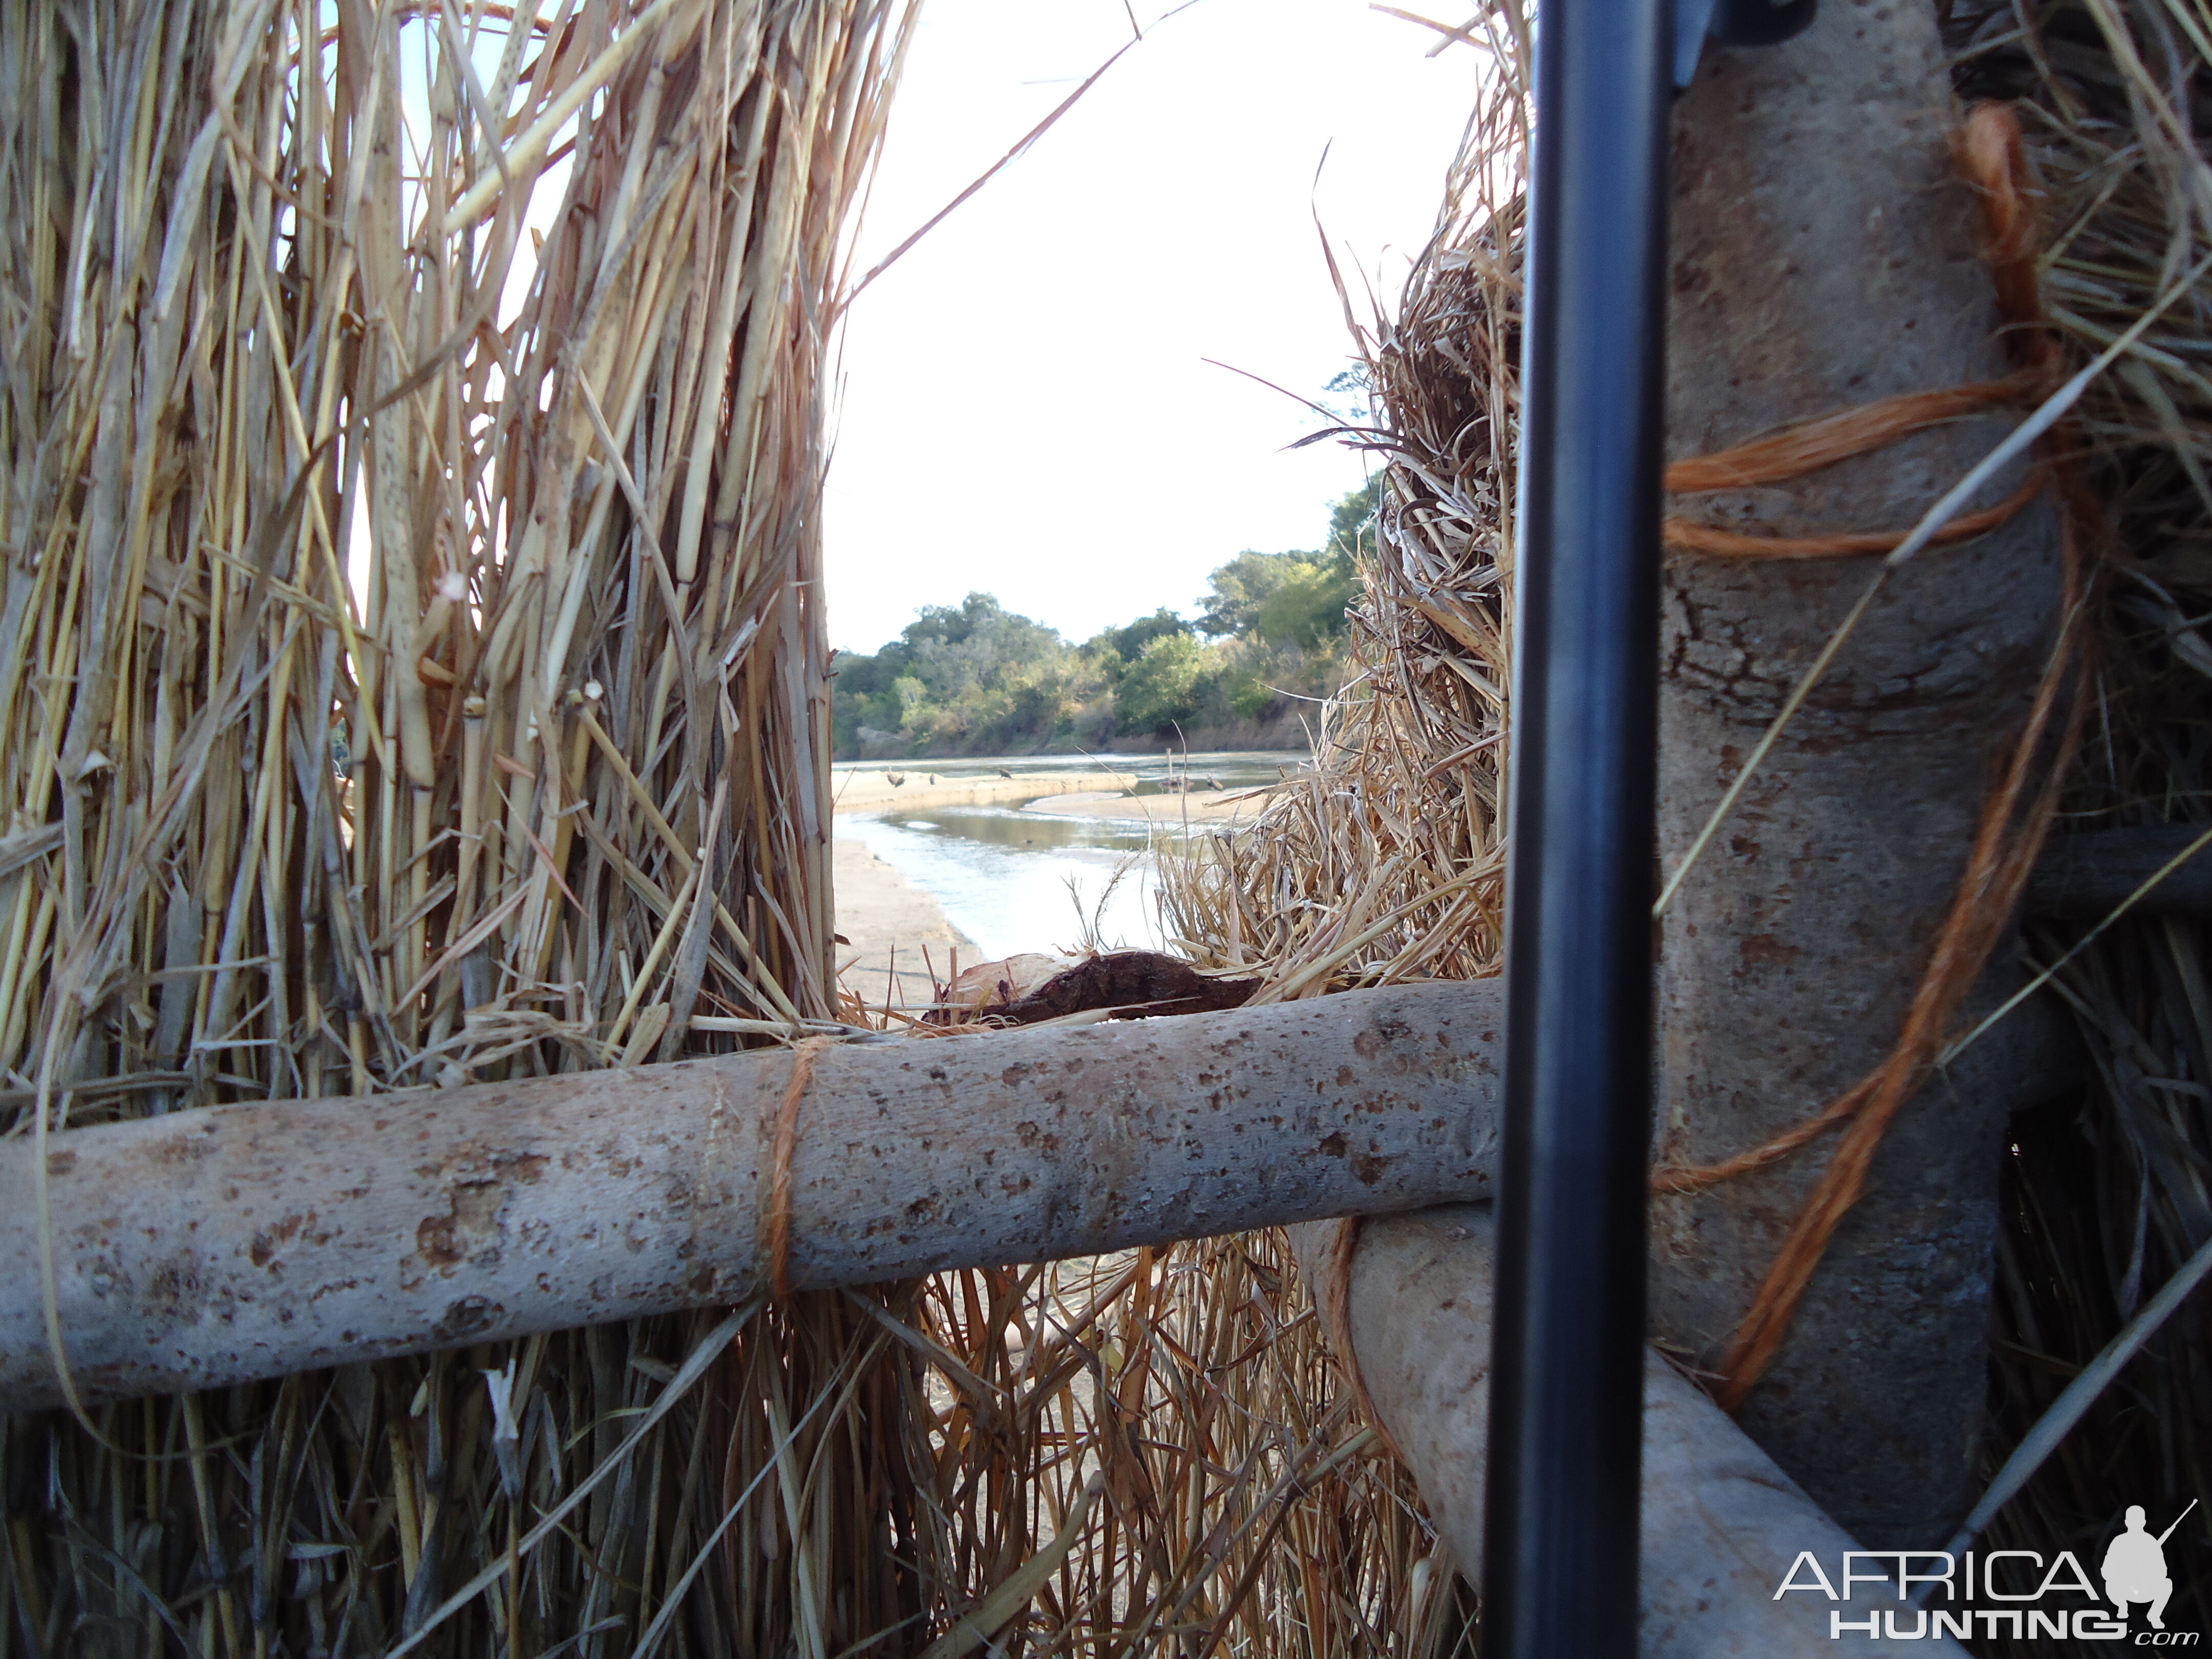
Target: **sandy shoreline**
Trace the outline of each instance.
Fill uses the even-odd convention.
[[[841,982],[872,1004],[880,1005],[888,993],[896,1006],[927,1005],[933,996],[932,966],[939,980],[948,979],[954,959],[969,967],[983,959],[981,949],[957,927],[935,896],[872,851],[857,833],[833,833],[833,878],[836,931],[848,942],[837,947]],[[1024,804],[1024,810],[1046,817],[1125,822],[1171,828],[1183,824],[1215,827],[1250,820],[1266,805],[1266,793],[1250,788],[1136,796],[1103,784],[1113,775],[1095,772],[941,780],[933,787],[927,772],[904,772],[904,786],[893,786],[883,772],[849,773],[838,779],[837,813],[963,805]]]
[[[1218,823],[1255,816],[1266,801],[1261,788],[1252,787],[1142,795],[1130,793],[1135,780],[1103,771],[1026,774],[1011,777],[944,777],[917,769],[906,772],[853,772],[837,777],[833,792],[835,811],[926,811],[937,806],[1021,804],[1023,810],[1057,817],[1170,823],[1182,822]]]
[[[943,777],[919,766],[906,769],[856,771],[832,775],[832,795],[836,812],[895,807],[903,810],[926,810],[932,806],[1010,803],[1036,797],[1128,787],[1134,781],[1103,769],[1019,775],[1011,778],[994,776]],[[903,784],[893,785],[892,777],[902,778]]]
[[[836,947],[842,982],[872,1005],[880,1006],[889,991],[896,1006],[918,1006],[932,1000],[932,980],[923,951],[940,978],[946,977],[956,951],[960,963],[971,966],[983,959],[980,948],[952,923],[936,898],[873,853],[856,836],[834,836],[832,873],[836,932],[848,942]]]
[[[1046,816],[1137,822],[1171,826],[1184,823],[1217,825],[1249,821],[1266,805],[1266,794],[1251,787],[1176,794],[1133,796],[1116,792],[1092,790],[1051,796],[1030,801],[1024,810]]]

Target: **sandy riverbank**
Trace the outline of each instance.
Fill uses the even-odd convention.
[[[956,951],[962,965],[973,965],[983,959],[980,948],[951,922],[935,897],[872,853],[860,839],[846,834],[833,838],[833,878],[836,932],[850,943],[837,946],[837,959],[844,983],[872,1004],[880,1005],[889,988],[898,1006],[921,1006],[931,1000],[932,983],[923,951],[940,977],[945,976]]]
[[[1103,769],[1022,774],[1010,778],[995,776],[951,776],[932,774],[918,766],[906,770],[859,770],[832,775],[832,792],[836,811],[873,810],[888,807],[922,811],[934,806],[1011,803],[1035,797],[1128,787],[1134,781]],[[893,785],[890,777],[902,777],[902,785]]]
[[[1249,788],[1178,793],[1133,796],[1117,792],[1092,790],[1051,796],[1030,802],[1024,811],[1054,817],[1140,822],[1167,826],[1184,824],[1220,825],[1251,820],[1265,807],[1266,794]]]

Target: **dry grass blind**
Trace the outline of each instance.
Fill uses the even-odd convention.
[[[909,14],[890,0],[143,3],[0,0],[0,1068],[14,1132],[191,1106],[641,1062],[830,1018],[817,528],[825,357],[841,288],[840,244],[876,147]],[[946,1274],[917,1286],[579,1332],[204,1395],[7,1424],[0,1445],[0,1653],[387,1653],[412,1631],[437,1652],[803,1655],[1101,1652],[1446,1654],[1467,1642],[1470,1611],[1403,1478],[1355,1419],[1279,1242],[1264,1234],[1067,1267]],[[1510,7],[1474,31],[1500,67],[1403,298],[1352,331],[1376,390],[1387,484],[1355,621],[1361,677],[1327,717],[1320,765],[1221,860],[1182,866],[1170,915],[1201,961],[1263,969],[1277,998],[1393,978],[1494,972],[1498,956],[1516,299],[1527,40]],[[2208,944],[2202,923],[2158,920],[2115,927],[2064,976],[2100,1066],[2084,1097],[2021,1127],[2002,1274],[1990,1462],[2207,1229]],[[2197,0],[2060,0],[1948,14],[1963,90],[2021,99],[2051,205],[2045,289],[2076,362],[2106,343],[2203,237],[2203,103],[2212,25]],[[2212,318],[2191,301],[2084,405],[2114,524],[2097,726],[2070,806],[2078,824],[2203,817],[2212,538]],[[2038,1549],[2189,1486],[2208,1431],[2203,1331],[2178,1321],[2000,1523],[1996,1540]]]
[[[830,1015],[826,641],[819,594],[823,401],[845,248],[912,15],[902,0],[6,0],[0,7],[0,1084],[16,1134],[215,1103],[338,1095],[667,1059]],[[488,1559],[508,1571],[431,1636],[441,1651],[635,1651],[666,1608],[656,1641],[780,1652],[802,1595],[695,1596],[737,1418],[772,1399],[747,1348],[653,1417],[708,1318],[596,1330],[228,1392],[7,1424],[0,1454],[9,1540],[0,1583],[0,1652],[384,1652]],[[853,1356],[835,1311],[799,1310],[771,1354],[798,1414]],[[589,1500],[526,1552],[531,1526],[595,1471]],[[799,1564],[824,1585],[874,1541]],[[879,1596],[845,1622],[896,1621]]]
[[[504,7],[21,6],[9,23],[8,191],[21,234],[7,240],[7,626],[0,650],[0,755],[11,805],[0,1066],[77,1122],[100,1114],[418,1085],[673,1055],[701,1013],[787,1021],[828,1013],[818,545],[822,362],[842,225],[876,141],[893,40],[889,5],[563,5],[511,27]],[[540,258],[526,203],[566,182]]]

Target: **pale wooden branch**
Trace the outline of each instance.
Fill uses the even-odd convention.
[[[362,1098],[215,1108],[56,1135],[48,1155],[60,1325],[77,1390],[87,1401],[207,1386],[753,1297],[771,1279],[763,1250],[777,1124],[794,1060],[781,1051],[662,1066]],[[799,1107],[790,1183],[789,1280],[801,1289],[886,1280],[945,1267],[1045,1260],[1323,1217],[1488,1196],[1496,1137],[1499,987],[1487,983],[1411,986],[1208,1015],[820,1048]],[[59,1385],[43,1328],[33,1149],[24,1139],[0,1149],[0,1412],[54,1405]]]

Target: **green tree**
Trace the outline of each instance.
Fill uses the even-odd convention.
[[[833,729],[837,752],[854,755],[865,748],[916,750],[933,745],[1017,749],[1034,746],[1050,738],[1063,721],[1074,654],[1056,631],[1006,609],[994,596],[976,592],[957,606],[927,606],[896,639],[872,655],[840,653],[832,689]]]
[[[1261,607],[1249,631],[1267,643],[1314,649],[1344,632],[1346,609],[1356,595],[1357,577],[1348,561],[1300,561],[1288,568],[1284,579]]]
[[[1211,638],[1251,638],[1310,649],[1343,634],[1345,612],[1358,593],[1357,556],[1361,546],[1372,544],[1372,522],[1380,500],[1379,476],[1332,503],[1328,536],[1322,551],[1244,552],[1210,574],[1210,592],[1200,600],[1199,629]]]
[[[1164,606],[1073,647],[1052,629],[1006,610],[993,595],[975,592],[957,605],[930,606],[874,654],[840,653],[835,661],[832,703],[836,751],[841,756],[1023,752],[1072,742],[1102,744],[1115,732],[1147,733],[1269,718],[1288,706],[1282,696],[1325,697],[1341,677],[1348,605],[1356,596],[1359,548],[1370,545],[1378,482],[1332,502],[1327,539],[1320,551],[1244,552],[1214,571],[1196,626]]]
[[[1119,731],[1165,733],[1178,723],[1188,725],[1196,720],[1218,677],[1219,664],[1216,653],[1185,632],[1156,636],[1143,647],[1140,656],[1124,671],[1115,691],[1115,724]]]
[[[1154,639],[1191,633],[1191,625],[1172,610],[1164,605],[1148,617],[1140,617],[1122,628],[1103,630],[1090,644],[1105,646],[1124,662],[1134,662]]]
[[[1196,627],[1210,638],[1243,636],[1251,633],[1262,609],[1297,565],[1312,559],[1312,554],[1297,552],[1270,554],[1248,550],[1211,573],[1209,592],[1198,602],[1203,608]]]

